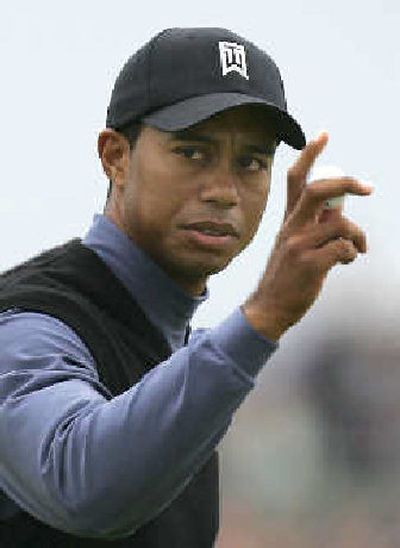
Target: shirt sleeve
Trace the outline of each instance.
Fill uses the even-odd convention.
[[[93,358],[81,339],[66,325],[54,317],[31,312],[9,311],[0,314],[0,480],[3,491],[21,507],[45,523],[75,535],[114,538],[131,533],[156,515],[180,493],[195,472],[211,454],[228,428],[233,414],[253,387],[255,376],[277,347],[255,332],[239,309],[215,329],[195,331],[187,345],[147,373],[141,381],[119,396],[110,399],[110,393],[99,380]]]

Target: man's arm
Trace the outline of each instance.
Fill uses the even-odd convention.
[[[57,319],[45,315],[23,312],[8,312],[0,315],[0,438],[1,485],[7,494],[23,508],[48,524],[75,534],[110,537],[131,532],[162,510],[184,487],[192,475],[210,455],[225,432],[234,412],[254,385],[254,377],[275,348],[250,327],[239,310],[215,329],[194,334],[187,347],[180,350],[147,374],[142,381],[112,400],[106,387],[99,382],[93,359],[84,344],[71,329]]]

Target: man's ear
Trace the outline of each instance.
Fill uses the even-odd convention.
[[[112,184],[120,187],[124,186],[127,176],[129,166],[130,148],[128,140],[120,133],[112,129],[106,129],[101,131],[98,138],[98,154],[102,164],[105,173]]]

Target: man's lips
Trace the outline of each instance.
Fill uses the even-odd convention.
[[[205,248],[219,249],[231,245],[233,240],[236,240],[240,237],[238,232],[230,223],[220,223],[208,221],[204,221],[187,224],[182,226],[191,242],[198,246]]]
[[[222,223],[211,221],[200,221],[202,222],[197,222],[183,225],[182,228],[186,230],[199,232],[200,233],[211,236],[223,237],[224,236],[229,236],[238,238],[239,234],[232,224],[228,223]]]

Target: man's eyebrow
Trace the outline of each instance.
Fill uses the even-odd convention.
[[[252,144],[247,145],[246,144],[244,148],[249,152],[266,155],[272,155],[275,153],[276,149],[276,144],[275,142],[273,143],[256,145]]]
[[[218,140],[206,135],[197,133],[193,131],[182,130],[180,131],[172,132],[171,135],[172,140],[184,141],[191,142],[202,142],[210,144],[218,144]],[[276,143],[275,141],[271,143],[255,144],[245,144],[243,148],[245,148],[249,152],[267,155],[273,155],[276,149]]]

